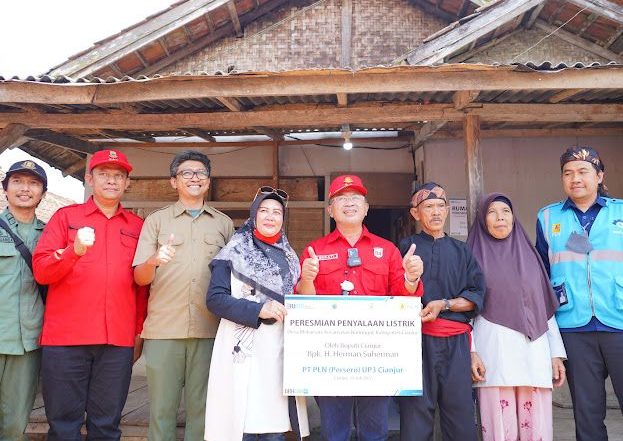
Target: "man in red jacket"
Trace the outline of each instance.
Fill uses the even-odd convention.
[[[415,245],[402,257],[397,247],[390,242],[369,232],[362,222],[368,213],[367,190],[357,175],[342,175],[333,180],[329,189],[328,213],[335,220],[336,230],[310,243],[301,256],[302,270],[296,293],[321,295],[334,294],[389,296],[408,295],[422,296],[423,288],[420,278],[423,271],[422,260],[415,253]],[[336,396],[316,397],[320,411],[322,436],[328,441],[347,441],[351,439],[351,426],[355,424],[358,441],[386,440],[388,433],[388,419],[389,397],[365,396],[350,397]]]
[[[92,189],[93,195],[87,202],[62,208],[56,212],[47,225],[33,255],[33,265],[36,281],[49,287],[41,339],[42,353],[42,391],[49,425],[48,440],[81,441],[80,429],[86,412],[86,425],[89,439],[106,440],[119,440],[121,435],[119,428],[121,413],[127,397],[134,357],[135,338],[141,330],[146,308],[146,294],[134,285],[132,261],[142,224],[139,217],[121,207],[120,201],[129,184],[129,173],[133,169],[124,154],[113,150],[95,152],[90,162],[86,182]]]

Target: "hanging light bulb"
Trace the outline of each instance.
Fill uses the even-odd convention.
[[[343,124],[342,127],[342,135],[344,139],[344,141],[343,146],[344,150],[350,150],[353,148],[353,144],[351,141],[351,133],[350,129],[349,124]]]

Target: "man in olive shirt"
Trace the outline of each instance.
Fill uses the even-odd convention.
[[[175,156],[170,166],[171,186],[178,191],[178,202],[151,213],[145,220],[134,259],[135,281],[140,285],[151,284],[147,315],[141,337],[145,339],[144,349],[150,406],[149,441],[175,440],[176,417],[183,388],[184,390],[186,418],[185,441],[203,440],[207,381],[213,345],[219,320],[206,309],[205,297],[210,279],[209,265],[212,259],[233,235],[233,223],[230,218],[204,202],[210,186],[210,161],[205,154],[194,151],[185,151]]]
[[[0,234],[0,441],[14,441],[24,439],[24,431],[29,419],[36,392],[40,366],[41,353],[38,343],[44,308],[32,271],[16,247],[12,235],[1,226]],[[31,253],[41,235],[44,225],[35,215],[35,211],[47,189],[47,178],[44,170],[31,160],[16,162],[9,169],[2,183],[8,202],[8,207],[0,216],[14,235],[21,239]]]

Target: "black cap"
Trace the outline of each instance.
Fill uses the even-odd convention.
[[[2,184],[5,191],[8,185],[8,180],[11,175],[17,172],[23,172],[32,174],[42,182],[44,191],[47,191],[47,176],[44,169],[38,164],[31,160],[26,160],[13,163],[7,172],[2,182]]]

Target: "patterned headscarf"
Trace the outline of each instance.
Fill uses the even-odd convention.
[[[604,171],[604,166],[596,150],[587,146],[574,146],[569,148],[560,156],[560,162],[561,170],[566,163],[572,161],[585,161],[591,163],[597,172]]]
[[[300,274],[300,269],[298,257],[290,245],[284,233],[275,244],[270,245],[259,240],[253,234],[257,210],[261,202],[266,199],[280,199],[273,194],[265,194],[259,193],[252,203],[249,218],[234,234],[225,247],[213,259],[227,261],[232,272],[238,279],[256,290],[262,304],[270,298],[284,304],[284,296],[291,294]]]
[[[432,199],[443,199],[447,204],[447,197],[444,189],[439,185],[434,182],[429,182],[424,184],[412,195],[411,202],[412,207],[416,207],[425,200]]]

